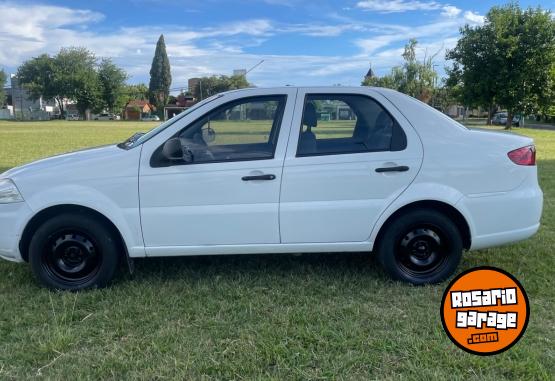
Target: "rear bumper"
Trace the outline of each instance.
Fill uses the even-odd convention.
[[[24,225],[30,218],[33,212],[25,202],[17,202],[19,203],[5,204],[0,204],[0,258],[11,261],[18,262],[23,262],[19,249],[20,236]]]
[[[543,194],[536,181],[532,182],[525,181],[520,187],[512,191],[487,194],[470,195],[462,198],[457,205],[466,210],[472,221],[469,221],[471,225],[472,240],[470,249],[475,250],[487,248],[511,243],[526,239],[534,235],[539,229],[543,205]]]
[[[487,235],[477,236],[472,240],[472,244],[470,250],[476,250],[483,249],[491,247],[499,246],[524,240],[531,237],[538,231],[540,224],[538,223],[532,226],[510,231],[491,234]]]

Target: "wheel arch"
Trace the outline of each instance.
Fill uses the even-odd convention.
[[[110,219],[100,212],[89,207],[75,204],[61,204],[48,207],[36,213],[27,223],[22,233],[19,243],[19,249],[22,259],[28,262],[29,256],[29,246],[34,233],[47,220],[57,215],[64,213],[72,213],[82,215],[91,216],[100,220],[106,225],[113,234],[122,253],[128,258],[129,256],[126,243],[123,236],[120,231]]]
[[[393,221],[403,214],[416,209],[433,209],[439,211],[449,217],[455,224],[459,230],[463,242],[463,246],[466,250],[470,249],[472,238],[470,226],[466,218],[457,208],[450,204],[442,201],[434,200],[421,200],[419,201],[414,201],[404,205],[396,210],[390,215],[379,228],[378,232],[374,241],[374,246],[375,248],[383,235],[388,225]]]

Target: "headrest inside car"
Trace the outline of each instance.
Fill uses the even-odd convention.
[[[316,109],[313,103],[309,102],[305,106],[303,118],[303,125],[305,125],[308,127],[316,127],[317,125],[317,118]]]

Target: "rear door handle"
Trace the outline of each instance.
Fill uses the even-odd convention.
[[[409,167],[407,166],[395,166],[391,167],[387,167],[377,168],[374,170],[379,173],[390,172],[405,172],[409,170]]]
[[[244,181],[258,181],[263,180],[268,181],[277,179],[276,178],[276,176],[272,174],[266,174],[262,175],[246,176],[242,177],[243,182]]]

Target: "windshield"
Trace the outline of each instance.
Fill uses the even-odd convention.
[[[156,127],[146,133],[139,133],[135,134],[131,137],[119,145],[121,147],[127,149],[133,148],[145,142],[158,134],[163,131],[174,123],[190,113],[203,106],[223,96],[223,94],[217,94],[204,100],[185,110],[179,114],[170,119]]]

